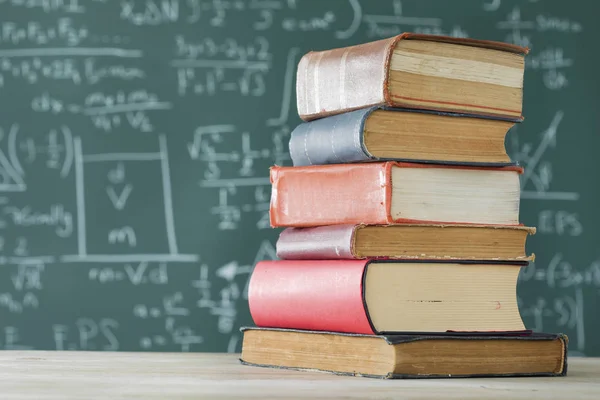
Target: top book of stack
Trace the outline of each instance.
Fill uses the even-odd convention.
[[[405,33],[391,38],[348,47],[316,52],[312,51],[304,55],[298,64],[296,87],[298,114],[302,120],[309,121],[372,106],[382,106],[470,114],[505,119],[522,120],[522,100],[524,69],[524,57],[530,49],[511,44],[493,41],[409,33]]]

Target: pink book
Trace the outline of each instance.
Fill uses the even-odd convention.
[[[526,238],[535,233],[535,228],[522,226],[505,226],[462,224],[397,224],[385,225],[345,224],[303,228],[288,228],[282,231],[276,245],[277,256],[281,259],[362,259],[369,258],[451,260],[480,260],[531,261],[535,256],[526,254]]]

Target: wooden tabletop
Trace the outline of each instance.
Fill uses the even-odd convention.
[[[281,399],[300,398],[321,399],[352,398],[485,399],[600,399],[600,358],[570,358],[568,376],[552,378],[509,378],[390,380],[341,376],[325,373],[282,370],[241,365],[236,354],[184,353],[139,353],[0,351],[0,399],[7,399],[186,399],[273,398]]]

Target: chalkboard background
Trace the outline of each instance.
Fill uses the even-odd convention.
[[[294,0],[240,0],[50,1],[0,0],[0,322],[0,347],[8,349],[54,349],[140,351],[240,351],[239,326],[252,323],[247,306],[247,282],[255,261],[274,258],[274,246],[279,230],[269,228],[269,165],[289,165],[288,146],[289,132],[299,121],[295,104],[295,68],[302,53],[374,40],[409,31],[508,41],[530,47],[525,77],[524,122],[510,132],[506,142],[509,153],[527,169],[522,179],[521,220],[539,229],[527,248],[537,256],[536,262],[523,271],[518,290],[521,311],[529,329],[569,334],[571,355],[600,355],[598,296],[600,285],[598,182],[600,137],[597,39],[600,35],[593,2],[489,0],[438,1]]]

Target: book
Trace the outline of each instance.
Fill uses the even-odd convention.
[[[437,336],[425,335],[389,335],[373,336],[332,332],[303,331],[284,329],[269,329],[253,327],[242,327],[242,350],[239,360],[243,365],[299,370],[319,371],[333,374],[385,379],[416,378],[499,377],[534,376],[565,376],[567,372],[568,337],[564,334],[536,333],[529,335],[466,336],[452,335]]]
[[[519,311],[516,292],[519,271],[527,262],[474,262],[463,261],[443,262],[372,260],[265,260],[257,263],[250,278],[248,289],[248,301],[251,316],[256,326],[267,327],[369,334],[396,333],[469,332],[526,331]]]
[[[408,163],[388,161],[382,162],[293,167],[272,166],[270,170],[270,179],[272,186],[270,205],[270,223],[272,227],[304,227],[343,224],[387,224],[399,222],[454,223],[509,225],[519,225],[520,189],[519,175],[524,169],[518,166],[492,168]]]
[[[276,242],[276,254],[279,259],[352,259],[380,258],[386,259],[459,260],[474,260],[533,261],[536,254],[526,254],[526,241],[528,236],[535,234],[536,228],[522,226],[448,225],[420,224],[366,225],[351,225],[347,224],[300,228],[285,228],[280,234]]]
[[[296,80],[297,107],[300,118],[307,121],[374,105],[381,105],[455,112],[473,113],[522,119],[524,58],[530,49],[506,43],[465,38],[409,33],[405,33],[389,38],[342,48],[307,52],[299,61]]]
[[[301,123],[290,134],[289,149],[293,165],[298,166],[391,160],[430,163],[484,164],[488,166],[499,166],[512,164],[505,147],[505,139],[509,130],[517,123],[516,119],[483,118],[474,115],[391,108],[375,106]]]

